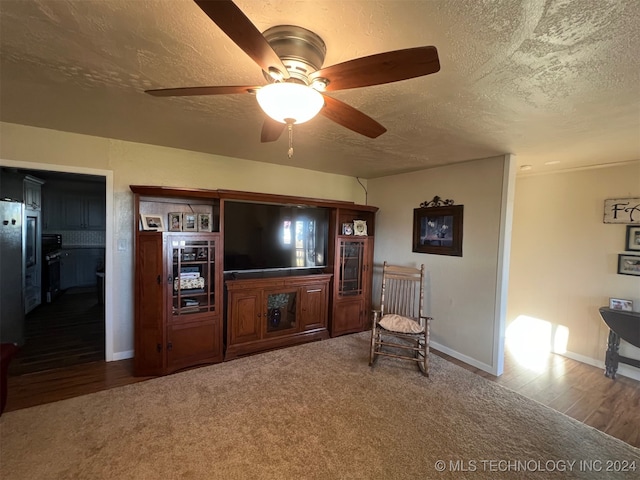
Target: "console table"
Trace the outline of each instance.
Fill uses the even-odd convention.
[[[629,364],[640,369],[640,360],[630,358],[619,355],[619,350],[620,338],[635,346],[640,348],[640,312],[631,312],[613,309],[606,307],[601,307],[599,310],[601,316],[609,328],[608,347],[606,352],[605,367],[605,376],[615,379],[619,363]]]

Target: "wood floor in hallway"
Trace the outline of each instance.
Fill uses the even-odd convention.
[[[18,375],[69,367],[73,365],[93,362],[105,359],[105,323],[104,308],[94,288],[75,288],[66,291],[51,303],[43,303],[25,317],[25,342],[9,366],[10,375]]]

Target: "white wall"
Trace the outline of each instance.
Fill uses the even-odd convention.
[[[107,331],[107,359],[119,359],[131,356],[133,351],[133,198],[129,188],[131,184],[212,189],[226,189],[303,196],[365,203],[364,191],[355,178],[220,156],[83,135],[0,122],[0,164],[18,167],[102,175],[107,176],[107,230],[106,247],[107,301],[106,310],[108,329],[111,322],[111,332]]]
[[[505,226],[508,221],[507,202],[510,156],[502,156],[405,174],[368,180],[369,203],[380,208],[376,220],[375,263],[378,268],[385,261],[401,265],[417,265],[424,263],[427,271],[426,298],[426,313],[435,318],[432,324],[432,341],[435,348],[491,373],[500,373],[500,361],[496,352],[500,346],[501,288],[501,231],[508,236]],[[436,195],[464,205],[463,256],[459,257],[412,253],[413,210],[426,200],[430,200]],[[379,285],[374,284],[374,298],[379,295]]]
[[[526,316],[550,323],[554,332],[560,327],[567,327],[569,335],[565,353],[560,346],[558,352],[592,365],[603,366],[608,334],[608,330],[598,312],[599,307],[608,305],[609,297],[632,299],[636,311],[640,310],[640,278],[617,274],[617,257],[624,251],[626,224],[603,224],[604,200],[608,198],[640,197],[640,160],[626,164],[545,175],[519,177],[516,183],[512,245],[511,278],[507,317],[508,329],[515,320]],[[640,359],[640,350],[622,341],[620,354]],[[637,369],[622,365],[620,372],[640,379]]]

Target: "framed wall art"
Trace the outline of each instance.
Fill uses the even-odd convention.
[[[142,229],[146,231],[164,231],[165,229],[164,223],[162,215],[152,214],[140,214],[141,218],[142,225]]]
[[[414,209],[413,228],[413,252],[455,256],[462,256],[463,216],[463,205],[446,205],[444,206],[423,207]]]
[[[640,198],[618,198],[614,199],[606,199],[604,202],[604,214],[603,223],[609,223],[640,224]]]
[[[620,274],[636,276],[640,276],[640,255],[626,254],[618,254],[618,268],[617,273]]]
[[[626,245],[625,250],[630,251],[640,251],[640,226],[629,225],[626,229]]]

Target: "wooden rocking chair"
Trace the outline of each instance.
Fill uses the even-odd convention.
[[[380,310],[373,310],[373,325],[372,329],[369,366],[373,366],[379,355],[415,361],[425,376],[429,377],[429,336],[431,317],[423,316],[424,292],[424,264],[419,268],[396,266],[389,265],[385,260],[383,267]]]

